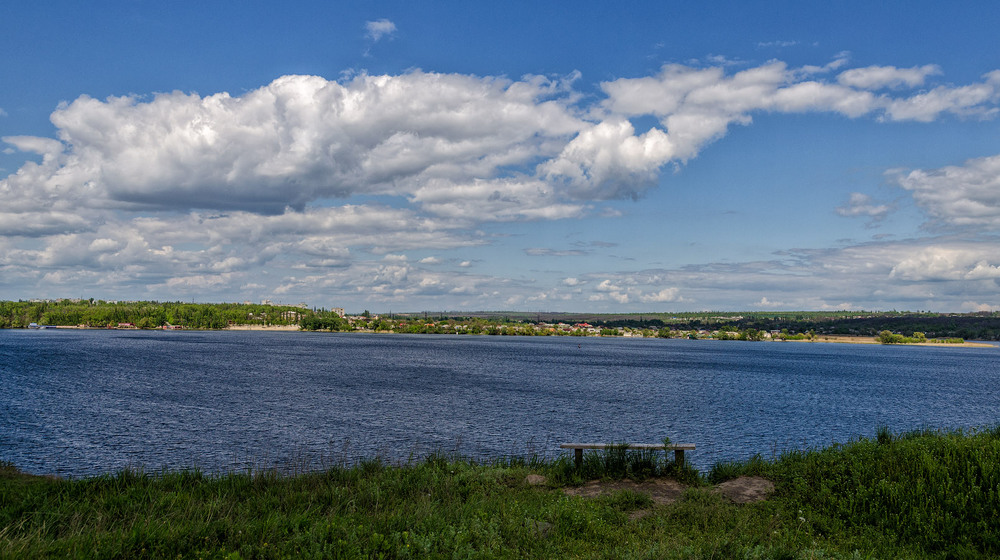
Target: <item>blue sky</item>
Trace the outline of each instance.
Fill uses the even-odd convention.
[[[647,2],[436,2],[231,2],[162,4],[142,1],[53,2],[0,6],[0,299],[71,297],[212,301],[276,301],[355,310],[518,310],[615,311],[890,309],[953,311],[1000,311],[1000,52],[995,45],[1000,9],[988,3]]]

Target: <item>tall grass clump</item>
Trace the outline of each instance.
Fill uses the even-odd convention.
[[[794,498],[804,510],[813,512],[822,525],[819,529],[830,534],[845,531],[874,530],[893,537],[900,544],[951,557],[1000,556],[1000,481],[1000,429],[968,432],[958,431],[917,431],[896,435],[882,428],[874,439],[863,439],[825,449],[785,453],[765,472],[777,482],[780,494]]]
[[[743,476],[766,476],[769,471],[769,466],[758,453],[746,461],[727,461],[716,463],[708,473],[706,478],[708,483],[716,484]]]
[[[688,463],[681,465],[670,459],[666,451],[655,449],[639,449],[629,448],[627,444],[611,445],[605,450],[584,451],[582,462],[578,467],[574,461],[565,456],[555,460],[547,467],[551,472],[555,482],[566,484],[579,484],[590,479],[622,479],[643,480],[655,477],[669,477],[685,483],[696,484],[700,482],[700,476],[697,470]]]

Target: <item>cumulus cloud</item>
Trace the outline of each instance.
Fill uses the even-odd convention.
[[[114,97],[101,101],[84,96],[57,109],[50,118],[59,129],[59,140],[10,136],[4,140],[22,150],[45,154],[41,165],[28,164],[0,185],[39,196],[57,196],[80,204],[147,209],[238,209],[277,214],[287,207],[299,209],[320,198],[370,194],[412,195],[418,200],[437,184],[444,183],[458,194],[554,151],[583,125],[562,99],[564,86],[541,78],[521,81],[414,72],[398,76],[359,76],[343,84],[312,76],[286,76],[237,98],[224,93],[205,97],[177,92],[157,95],[147,102],[133,97]],[[542,194],[533,197],[541,205],[552,201]],[[480,193],[488,200],[495,188]]]
[[[285,76],[241,95],[174,92],[100,99],[83,96],[59,106],[51,115],[57,137],[4,136],[9,149],[35,155],[0,183],[0,235],[4,236],[1,265],[6,278],[20,278],[40,270],[46,282],[100,283],[105,286],[143,285],[183,289],[265,285],[289,294],[308,289],[331,289],[342,274],[363,269],[376,297],[400,297],[408,293],[399,283],[417,279],[424,295],[437,290],[466,297],[496,297],[511,284],[470,279],[463,269],[453,282],[423,269],[442,261],[368,261],[370,255],[405,255],[407,251],[442,251],[484,243],[482,223],[579,218],[590,214],[621,215],[599,201],[636,198],[659,183],[664,169],[681,166],[735,125],[748,125],[765,113],[828,112],[851,118],[926,121],[949,115],[988,119],[997,111],[1000,70],[966,86],[933,85],[938,67],[870,67],[842,71],[846,56],[822,66],[793,68],[776,61],[732,73],[727,66],[666,65],[653,75],[605,82],[597,99],[582,96],[572,85],[579,75],[514,79],[413,71],[397,75],[354,75],[335,82],[318,76]],[[943,223],[994,228],[1000,224],[1000,155],[934,171],[914,170],[898,179],[923,209]],[[685,301],[698,286],[660,279],[596,278],[577,273],[564,288],[592,287],[591,298],[624,304]],[[879,219],[890,208],[856,192],[838,213]],[[992,278],[997,262],[986,258],[955,261],[969,278]],[[386,19],[367,27],[373,41],[389,36],[395,27]],[[900,259],[893,279],[911,278],[913,268]],[[568,256],[586,252],[528,249],[533,254]],[[381,199],[394,207],[355,202]],[[263,270],[281,270],[265,281]],[[544,291],[550,302],[563,296]]]
[[[1000,229],[1000,155],[968,160],[962,166],[949,166],[933,170],[913,170],[906,174],[898,173],[895,179],[904,189],[912,192],[913,199],[933,219],[944,224],[963,227],[973,226],[995,231]]]
[[[927,77],[935,68],[897,69],[875,66],[832,83],[809,78],[820,69],[790,69],[782,62],[774,62],[728,75],[724,69],[666,65],[657,75],[602,83],[605,99],[586,108],[572,86],[576,74],[560,80],[534,76],[517,80],[415,71],[395,76],[359,75],[339,83],[314,76],[285,76],[241,96],[162,93],[147,99],[126,96],[99,100],[84,96],[60,106],[51,116],[59,139],[9,135],[3,140],[19,150],[43,155],[41,163],[30,162],[0,183],[0,196],[9,208],[38,209],[42,201],[56,200],[68,207],[143,211],[207,209],[277,214],[289,207],[300,211],[317,200],[365,195],[402,196],[424,211],[441,216],[486,221],[578,218],[591,210],[588,201],[637,197],[657,183],[664,165],[685,162],[735,124],[750,124],[755,113],[825,111],[856,118],[870,113],[887,120],[930,120],[944,113],[987,116],[995,112],[1000,72],[989,73],[983,82],[960,87],[940,86],[909,97],[893,97],[859,87],[916,82],[912,73]],[[661,126],[638,131],[631,119],[656,116]]]
[[[580,132],[578,136],[566,145],[558,157],[538,167],[545,178],[566,184],[570,193],[577,198],[596,199],[634,197],[653,184],[661,167],[673,157],[674,149],[667,135],[659,129],[652,129],[640,135],[636,135],[632,124],[625,120],[601,122]]]
[[[985,253],[982,248],[975,248],[948,246],[936,246],[925,248],[901,260],[892,267],[890,277],[911,281],[974,280],[991,279],[1000,279],[1000,256],[992,251]]]
[[[384,37],[390,37],[395,34],[397,29],[395,24],[391,21],[382,17],[381,19],[366,22],[366,36],[376,42],[380,40]]]

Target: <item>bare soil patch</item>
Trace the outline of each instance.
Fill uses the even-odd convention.
[[[625,490],[630,490],[648,495],[657,504],[665,504],[672,503],[680,497],[686,488],[686,486],[676,481],[668,479],[651,479],[639,482],[627,479],[615,481],[592,480],[579,487],[567,488],[562,489],[568,495],[595,498],[600,496],[613,494]]]
[[[766,479],[759,477],[738,477],[738,478],[723,482],[718,485],[713,489],[735,503],[743,504],[766,500],[770,493],[774,491],[774,483]]]
[[[660,505],[674,503],[680,498],[687,486],[672,479],[651,479],[640,482],[624,479],[615,481],[592,480],[579,487],[564,488],[563,492],[568,495],[589,498],[611,495],[624,490],[629,490],[648,495],[656,505]],[[774,488],[774,484],[769,480],[759,477],[741,477],[718,484],[712,489],[735,503],[742,504],[766,500]]]

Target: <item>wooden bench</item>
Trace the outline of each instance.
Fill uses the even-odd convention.
[[[639,449],[656,449],[673,450],[675,463],[679,466],[684,465],[684,451],[695,450],[695,444],[673,444],[665,445],[661,443],[653,444],[625,444],[603,443],[562,443],[559,448],[568,449],[574,449],[574,454],[575,462],[578,467],[582,464],[584,449],[601,449],[616,448]]]

